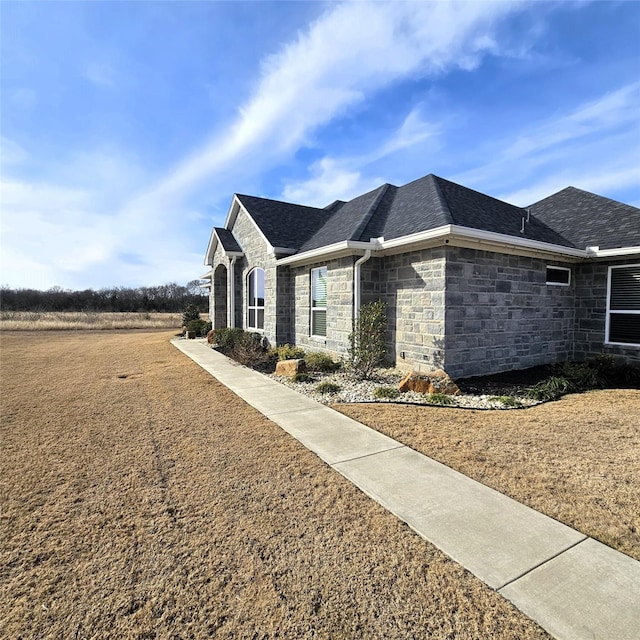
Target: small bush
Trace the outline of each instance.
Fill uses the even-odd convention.
[[[373,394],[376,398],[383,399],[394,399],[400,396],[400,390],[394,387],[383,386],[374,388]]]
[[[354,321],[352,332],[349,336],[350,345],[348,351],[350,367],[357,378],[366,379],[370,377],[385,355],[386,349],[385,337],[387,324],[386,311],[386,305],[383,301],[379,300],[361,306],[358,318]]]
[[[191,320],[200,320],[200,313],[197,305],[193,304],[188,304],[185,308],[182,315],[182,325],[186,328]]]
[[[325,381],[318,384],[315,389],[318,393],[323,394],[333,394],[338,392],[342,388],[337,384],[329,381]]]
[[[606,379],[603,373],[604,369],[600,369],[596,363],[592,361],[579,363],[575,362],[565,362],[561,367],[561,375],[568,380],[578,389],[588,389],[603,388],[608,385]]]
[[[293,381],[298,383],[307,382],[314,382],[315,378],[309,374],[307,373],[302,372],[295,374],[292,379]]]
[[[254,332],[247,332],[243,331],[235,340],[234,344],[228,355],[241,364],[253,368],[259,368],[270,362],[271,357],[268,351],[262,344],[262,336]]]
[[[239,328],[220,328],[213,330],[213,337],[214,343],[224,352],[232,350],[236,343],[244,333],[243,329]]]
[[[490,398],[490,400],[498,402],[502,404],[503,406],[511,408],[518,408],[523,406],[521,401],[516,398],[512,396],[500,396],[498,397],[494,397]]]
[[[427,403],[431,404],[447,406],[453,404],[453,399],[449,395],[442,393],[433,393],[431,394],[427,394]]]
[[[206,335],[208,330],[207,326],[207,322],[199,318],[191,319],[186,325],[186,330],[189,332],[195,332],[196,336],[201,336]]]
[[[288,344],[285,344],[277,347],[273,350],[277,356],[278,360],[281,361],[295,359],[301,359],[305,357],[305,353],[303,349],[297,346]]]
[[[304,357],[305,363],[309,371],[322,372],[332,372],[340,368],[340,363],[336,363],[328,354],[320,352],[309,352]]]
[[[559,376],[551,376],[535,385],[527,394],[531,399],[545,401],[552,400],[571,392],[576,391],[576,386],[565,377]]]

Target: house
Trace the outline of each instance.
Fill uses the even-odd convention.
[[[224,227],[213,229],[204,262],[212,268],[203,277],[210,280],[210,311],[214,327],[239,327],[262,333],[271,345],[289,343],[338,355],[346,353],[353,320],[362,303],[379,298],[387,302],[389,359],[400,368],[419,370],[444,369],[454,378],[511,370],[569,359],[581,360],[606,352],[630,363],[640,364],[640,209],[571,186],[523,209],[433,175],[428,175],[401,187],[388,184],[346,202],[338,200],[321,209],[246,195],[234,194]]]

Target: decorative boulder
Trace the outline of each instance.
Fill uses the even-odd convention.
[[[212,328],[207,334],[207,340],[208,344],[213,344],[216,342],[215,333],[215,332]]]
[[[424,394],[441,393],[449,395],[456,395],[460,394],[460,390],[446,372],[441,370],[437,370],[429,373],[423,373],[411,372],[406,375],[400,383],[399,388],[401,392],[413,391]]]
[[[281,376],[294,377],[298,373],[306,372],[306,364],[304,359],[292,359],[290,360],[285,360],[277,362],[275,374]]]

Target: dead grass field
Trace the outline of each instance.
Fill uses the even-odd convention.
[[[3,311],[0,314],[0,331],[21,331],[46,330],[50,331],[65,330],[102,330],[125,329],[180,329],[182,324],[182,313],[110,312],[52,312],[30,311],[21,312]]]
[[[640,560],[640,390],[602,390],[566,396],[555,402],[517,411],[489,411],[381,404],[337,405],[332,407],[459,471],[635,558]]]
[[[169,344],[170,332],[13,332],[1,335],[0,520],[0,637],[19,639],[186,638],[354,638],[541,639],[549,636],[501,597],[419,537],[268,420],[253,410]]]

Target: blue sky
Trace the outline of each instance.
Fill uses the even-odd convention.
[[[76,289],[188,282],[205,272],[203,259],[212,226],[223,225],[234,191],[319,206],[361,194],[386,182],[401,185],[430,172],[518,205],[527,205],[570,185],[640,206],[640,2],[257,2],[16,2],[0,1],[1,47],[1,283],[13,287]]]

